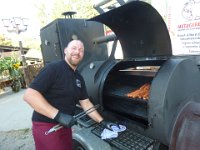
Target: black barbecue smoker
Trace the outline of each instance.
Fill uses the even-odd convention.
[[[101,104],[101,112],[104,117],[117,122],[126,126],[127,130],[121,133],[117,138],[106,140],[101,140],[100,135],[102,130],[101,126],[96,124],[87,118],[78,121],[78,125],[74,126],[73,137],[76,149],[97,150],[108,150],[112,149],[131,150],[169,149],[172,150],[194,150],[199,149],[200,125],[200,56],[172,56],[172,49],[170,37],[165,23],[160,15],[152,6],[147,3],[139,1],[133,1],[104,13],[86,21],[91,22],[99,22],[104,24],[110,28],[116,35],[110,36],[110,40],[113,40],[113,48],[109,57],[105,60],[101,61],[95,60],[85,64],[81,71],[86,83],[87,88],[91,101],[95,104]],[[123,59],[115,59],[114,55],[117,41],[119,41],[121,45],[123,53]],[[109,37],[96,37],[96,41],[93,40],[94,43],[101,43],[109,41]],[[147,85],[144,91],[140,90]],[[136,91],[140,91],[140,95],[137,93]]]
[[[84,65],[88,63],[93,60],[104,60],[108,58],[107,48],[105,43],[100,44],[96,45],[93,44],[93,39],[104,35],[104,28],[102,23],[96,22],[92,22],[86,21],[86,19],[73,18],[72,16],[73,12],[65,12],[65,18],[59,18],[50,23],[44,27],[40,30],[41,44],[42,53],[44,64],[57,60],[60,60],[64,58],[64,49],[67,45],[72,39],[79,39],[84,42],[85,50],[85,55],[84,59],[79,67],[80,69],[84,67]],[[69,15],[68,19],[67,15]]]

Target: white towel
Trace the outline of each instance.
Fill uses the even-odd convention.
[[[126,130],[126,127],[122,125],[119,125],[120,128],[116,127],[118,126],[113,126],[111,127],[113,131],[110,130],[105,128],[101,134],[101,139],[107,139],[114,138],[118,137],[118,132],[122,132]]]
[[[120,127],[116,126],[111,126],[112,130],[115,132],[122,132],[126,130],[126,126],[120,125],[118,126]]]

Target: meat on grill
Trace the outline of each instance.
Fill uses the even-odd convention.
[[[137,98],[147,100],[149,99],[149,95],[150,85],[151,84],[147,83],[143,85],[138,89],[133,91],[127,94],[126,95],[130,98]]]

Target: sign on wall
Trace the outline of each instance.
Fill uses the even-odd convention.
[[[174,1],[170,0],[168,4],[168,14],[167,18],[168,26],[169,31],[172,42],[173,54],[175,55],[184,54],[188,54],[195,55],[200,54],[200,0],[182,0]]]

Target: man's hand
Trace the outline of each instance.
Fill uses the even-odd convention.
[[[115,126],[119,128],[119,125],[116,123],[111,122],[107,120],[103,120],[99,123],[101,124],[106,128],[112,131],[112,128],[110,127]]]
[[[59,124],[65,127],[69,127],[69,128],[73,126],[76,122],[76,120],[73,116],[66,114],[63,113],[59,111],[55,117],[54,119],[57,121],[58,121]]]

